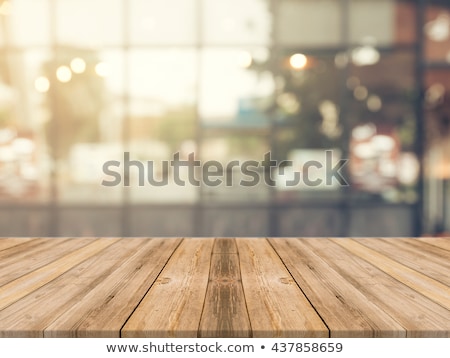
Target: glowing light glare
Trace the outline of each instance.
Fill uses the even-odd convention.
[[[443,100],[446,90],[444,86],[440,83],[435,83],[428,88],[425,95],[427,103],[431,105],[435,105],[439,103]]]
[[[103,62],[99,62],[95,67],[95,71],[98,76],[103,77],[107,77],[110,73],[110,69],[108,64]]]
[[[40,76],[42,77],[38,77],[35,81],[34,84],[36,91],[40,93],[47,93],[50,87],[50,82],[47,77],[43,76]]]
[[[84,72],[86,68],[86,62],[81,58],[78,57],[71,60],[70,67],[74,73],[80,74]]]
[[[368,123],[370,124],[367,124],[355,127],[352,132],[352,135],[354,139],[362,141],[366,140],[370,138],[376,134],[376,128],[374,124],[372,123]]]
[[[353,149],[353,151],[354,155],[362,159],[368,159],[372,158],[376,156],[376,150],[373,145],[374,144],[368,143],[361,143],[356,145]]]
[[[372,143],[374,147],[377,149],[375,150],[388,152],[393,150],[394,149],[396,144],[395,141],[392,137],[385,135],[377,135],[372,138]]]
[[[380,97],[376,95],[371,95],[367,100],[367,105],[368,109],[372,112],[378,112],[382,107],[382,101]]]
[[[354,89],[354,96],[357,100],[362,101],[366,99],[368,95],[368,91],[366,87],[362,86],[359,86]]]
[[[4,16],[10,15],[12,11],[12,7],[10,1],[7,0],[3,2],[0,7],[0,15],[6,15]]]
[[[290,64],[293,69],[300,70],[306,67],[308,61],[307,57],[303,54],[295,54],[290,57]]]
[[[376,64],[380,59],[380,53],[372,46],[366,45],[361,47],[355,48],[352,52],[352,62],[357,66],[367,66]]]
[[[12,149],[13,149],[15,153],[20,154],[25,154],[23,155],[31,154],[33,153],[35,149],[35,145],[33,141],[29,139],[25,138],[17,138],[13,141],[12,145]]]
[[[400,156],[397,171],[397,175],[399,182],[405,185],[410,185],[414,184],[417,180],[419,176],[420,170],[420,164],[415,154],[407,152],[408,153],[402,153]]]
[[[450,36],[450,17],[448,14],[442,13],[433,21],[428,22],[425,26],[425,31],[430,39],[436,42],[442,42],[447,40]]]
[[[240,53],[238,57],[238,63],[239,67],[245,68],[249,68],[252,65],[253,61],[252,55],[248,52],[246,51],[244,51]]]
[[[72,72],[69,67],[65,66],[59,66],[56,72],[56,76],[59,81],[63,83],[65,83],[69,82],[72,78]]]

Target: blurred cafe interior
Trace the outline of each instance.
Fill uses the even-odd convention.
[[[0,236],[217,236],[400,237],[445,235],[450,229],[450,0],[0,0]],[[106,186],[104,164],[109,161],[123,162],[125,152],[135,161],[153,161],[155,177],[168,176],[161,163],[173,160],[175,152],[185,161],[196,160],[221,164],[231,181],[217,186],[187,182],[181,186],[171,178],[165,186],[142,185],[135,165],[119,185]],[[325,153],[332,153],[333,161],[348,160],[341,173],[348,185],[326,179],[330,172],[317,168],[310,176],[321,180],[319,185],[286,185],[293,173],[301,173],[307,161],[327,164]],[[245,172],[227,167],[231,161],[258,161],[258,173],[273,178],[271,185],[261,179],[250,186],[240,185]],[[281,165],[272,167],[263,162],[266,152]],[[200,178],[204,172],[196,169]]]

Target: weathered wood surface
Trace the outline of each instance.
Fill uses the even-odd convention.
[[[166,238],[2,238],[0,242],[0,337],[450,337],[450,239],[442,238],[401,239],[379,238],[346,239],[280,238],[262,239]]]

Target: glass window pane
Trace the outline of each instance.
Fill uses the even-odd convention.
[[[268,57],[268,50],[263,48],[251,50],[245,49],[229,49],[209,48],[202,51],[202,58],[200,96],[199,107],[203,125],[214,126],[262,127],[268,125],[269,121],[267,112],[273,100],[275,85],[272,72],[266,71],[260,72],[252,66],[264,66]]]
[[[259,203],[269,201],[269,184],[270,177],[264,178],[266,155],[269,151],[269,143],[267,133],[256,133],[252,130],[247,132],[239,131],[228,133],[218,130],[216,131],[207,131],[202,142],[201,153],[203,174],[202,179],[202,197],[205,202],[247,202]]]
[[[229,0],[225,1],[219,0],[207,0],[203,2],[203,21],[204,26],[203,31],[203,38],[207,45],[232,44],[236,45],[245,44],[259,44],[264,45],[269,44],[271,35],[272,19],[269,7],[270,2],[265,0]]]
[[[81,46],[88,46],[93,47],[107,45],[118,45],[122,43],[123,37],[123,9],[121,0],[58,0],[56,9],[57,25],[57,38],[59,43],[64,45]]]
[[[279,65],[278,91],[276,101],[276,125],[274,155],[280,165],[274,172],[277,184],[277,200],[301,200],[309,198],[327,198],[332,199],[340,196],[340,185],[334,180],[328,183],[326,174],[327,150],[332,150],[331,162],[336,163],[341,159],[343,143],[343,125],[341,116],[342,96],[340,89],[342,78],[341,60],[336,61],[334,52],[327,55],[314,55],[286,52],[285,56],[280,56]],[[313,167],[308,170],[307,160],[314,161]],[[318,162],[322,168],[315,168]],[[305,177],[304,169],[308,172]]]
[[[17,46],[42,45],[50,44],[50,10],[48,0],[10,0],[8,1],[3,1],[0,7],[0,13],[4,22],[4,26],[7,30],[6,34],[10,43]]]
[[[341,43],[341,19],[340,2],[333,0],[281,0],[276,2],[279,6],[277,24],[277,30],[278,40],[282,45],[293,46],[306,46],[311,47],[337,45]]]
[[[290,131],[290,135],[281,135],[286,144],[293,142],[298,148],[313,149],[333,147],[339,143],[342,133],[342,125],[340,117],[342,70],[335,65],[337,55],[313,55],[287,52],[285,56],[280,56],[279,66],[278,91],[275,102],[276,108],[276,124],[280,127],[287,127],[286,134]],[[281,146],[277,151],[281,155],[280,159],[286,159],[287,152]]]
[[[120,184],[111,187],[102,185],[103,180],[109,181],[113,178],[105,171],[103,165],[109,161],[120,161],[123,154],[122,143],[122,123],[124,115],[123,104],[121,100],[123,84],[123,57],[119,51],[70,50],[66,49],[58,52],[56,61],[48,63],[46,69],[51,82],[48,99],[52,109],[52,118],[46,129],[48,137],[54,149],[53,153],[57,164],[58,175],[59,201],[66,203],[87,203],[91,204],[120,202],[123,188]]]
[[[401,25],[396,23],[396,16],[397,6],[396,1],[390,0],[350,0],[350,42],[356,44],[364,44],[368,42],[370,44],[387,45],[395,42],[396,26]]]
[[[381,53],[378,62],[371,66],[360,66],[352,65],[347,83],[349,94],[352,99],[349,109],[349,124],[352,129],[350,143],[350,172],[356,197],[368,198],[376,197],[389,202],[403,202],[412,203],[417,199],[416,184],[419,166],[418,161],[414,153],[416,130],[415,123],[416,119],[414,102],[416,90],[414,75],[415,64],[413,53],[404,51],[389,53]]]
[[[197,9],[195,0],[167,0],[163,1],[157,0],[131,0],[126,2],[130,9],[130,24],[131,40],[132,44],[194,44],[197,40]]]
[[[175,154],[180,152],[180,160],[187,161],[190,153],[196,152],[195,140],[197,119],[195,103],[196,97],[197,79],[196,75],[197,57],[195,50],[178,49],[174,48],[159,50],[132,50],[130,56],[130,144],[130,154],[135,161],[140,161],[145,166],[141,169],[135,165],[131,173],[130,194],[131,201],[135,203],[147,202],[152,203],[191,203],[197,200],[198,189],[187,180],[188,168],[181,168],[181,179],[185,181],[185,186],[178,185],[173,176],[172,169],[168,174],[165,166],[175,159]],[[153,167],[151,173],[148,166],[149,161]],[[152,176],[152,181],[148,181],[148,175]]]
[[[44,127],[49,119],[49,108],[46,99],[46,93],[49,89],[49,79],[43,75],[44,65],[49,59],[49,54],[45,51],[29,51],[6,55],[2,53],[0,63],[0,89],[1,93],[0,110],[0,200],[16,201],[47,201],[49,197],[49,173],[51,164],[47,139],[44,132]]]

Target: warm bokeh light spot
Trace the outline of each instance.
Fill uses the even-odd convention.
[[[290,64],[292,68],[296,70],[300,70],[305,68],[308,62],[308,61],[307,57],[303,54],[295,54],[290,57]]]
[[[67,66],[59,66],[56,72],[56,76],[59,81],[63,83],[65,83],[69,82],[72,78],[72,73],[71,69]]]
[[[80,74],[84,72],[86,68],[86,63],[82,58],[76,57],[71,61],[70,66],[71,70],[75,73]]]
[[[34,83],[35,89],[40,93],[47,93],[50,87],[50,82],[47,77],[43,76],[41,76],[37,78]]]
[[[98,76],[103,77],[107,77],[110,73],[110,69],[108,64],[104,62],[99,62],[95,67],[95,71]]]

